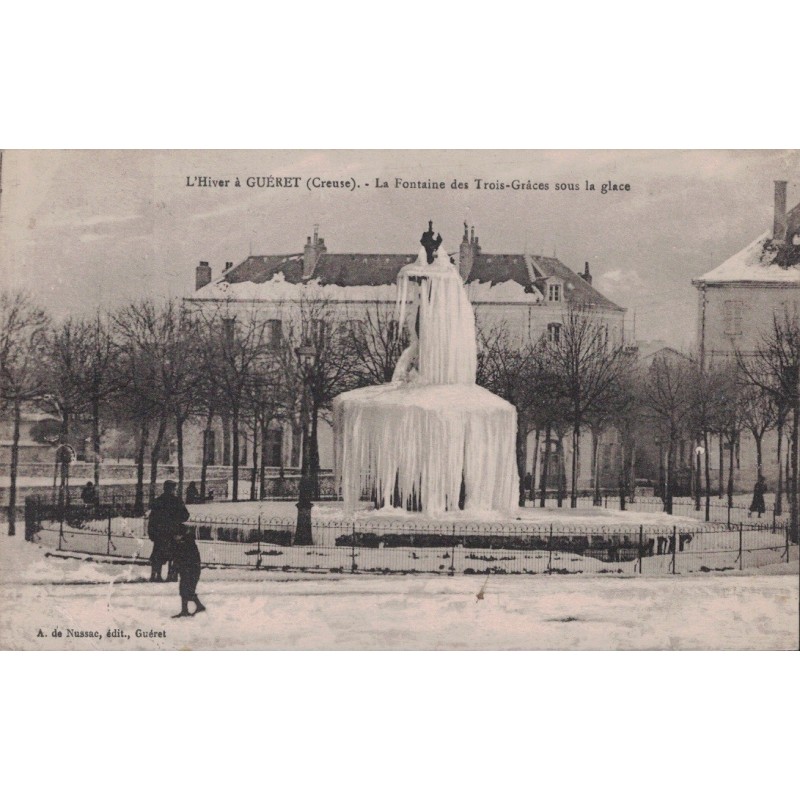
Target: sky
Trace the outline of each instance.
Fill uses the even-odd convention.
[[[475,228],[484,252],[555,255],[578,273],[588,260],[598,289],[628,310],[626,327],[641,340],[662,339],[677,347],[691,347],[695,336],[697,298],[691,280],[714,268],[772,226],[774,179],[787,179],[789,207],[800,201],[800,151],[489,151],[308,151],[7,151],[3,153],[0,204],[0,288],[27,290],[56,317],[118,305],[143,296],[188,296],[194,289],[194,270],[200,260],[210,262],[216,279],[227,260],[237,263],[251,254],[300,252],[315,223],[330,252],[417,252],[420,234],[432,218],[448,249],[457,249],[465,220]],[[298,178],[298,186],[247,187],[247,178],[271,178]],[[395,188],[397,181],[444,181],[446,189]],[[311,179],[353,182],[354,188],[308,188]],[[550,186],[547,190],[509,188],[513,179]],[[197,186],[200,176],[231,182],[226,186]],[[631,187],[626,191],[600,192],[606,181]],[[579,190],[556,190],[556,184],[578,185]],[[469,188],[450,188],[454,180]]]

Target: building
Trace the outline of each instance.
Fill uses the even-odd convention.
[[[774,211],[772,227],[740,251],[709,272],[692,281],[698,290],[698,325],[697,336],[699,356],[704,367],[735,357],[737,352],[744,356],[757,350],[762,337],[770,328],[775,317],[796,316],[800,311],[800,202],[787,212],[787,180],[777,180],[774,187]],[[749,490],[757,477],[755,445],[751,435],[743,432],[736,454],[736,483],[738,489]],[[778,472],[776,440],[775,432],[771,432],[764,443],[764,471],[770,488],[774,487]],[[711,448],[715,456],[711,482],[720,484],[719,463],[728,460],[722,452],[727,446],[715,440]]]
[[[196,268],[195,292],[184,301],[197,309],[209,303],[256,311],[271,321],[276,338],[292,316],[292,310],[308,298],[322,298],[334,305],[343,322],[357,321],[374,308],[383,307],[387,321],[392,317],[396,296],[396,279],[400,268],[416,259],[416,253],[331,253],[316,229],[301,251],[288,254],[252,255],[236,265],[228,261],[221,276],[214,282],[210,265],[204,261]],[[577,306],[595,315],[607,328],[610,340],[621,341],[624,337],[625,310],[594,289],[588,261],[579,275],[556,258],[521,253],[513,254],[484,252],[474,230],[466,226],[459,248],[450,254],[465,282],[480,330],[502,326],[519,341],[537,340],[542,336],[559,337],[565,307]],[[268,465],[285,469],[299,468],[300,449],[293,431],[276,423],[268,435]],[[217,427],[208,446],[216,464],[229,462],[228,434],[223,420]],[[332,467],[332,431],[325,425],[319,433],[321,467]],[[187,461],[197,463],[201,458],[202,442],[197,435],[187,437]],[[247,463],[248,443],[245,434],[240,446],[240,461]],[[534,464],[533,442],[531,438],[527,463]],[[588,485],[591,473],[587,463],[583,485]]]

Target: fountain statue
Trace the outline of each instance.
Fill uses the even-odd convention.
[[[354,512],[362,498],[372,498],[379,508],[393,507],[418,512],[434,518],[448,512],[510,512],[514,506],[517,479],[515,461],[516,410],[513,405],[476,385],[477,354],[474,313],[461,278],[430,223],[416,261],[403,267],[398,274],[397,294],[398,331],[402,331],[406,322],[410,343],[398,361],[391,383],[349,391],[338,396],[333,403],[336,479],[342,493],[346,512]]]

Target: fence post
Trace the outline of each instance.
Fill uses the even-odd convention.
[[[261,550],[260,546],[261,542],[261,528],[260,530],[261,513],[259,512],[257,520],[257,529],[256,533],[257,537],[257,554],[256,569],[259,570],[261,563]]]
[[[642,571],[642,564],[643,542],[643,525],[640,525],[639,536],[638,561],[639,573],[641,577]]]
[[[789,529],[788,524],[784,525],[785,537],[786,559],[787,564],[789,561]]]
[[[739,556],[738,554],[739,562],[739,569],[742,570],[743,568],[743,557],[742,536],[743,526],[740,521],[739,528],[739,544],[738,548]]]
[[[553,526],[552,522],[550,525],[548,543],[548,574],[552,573],[552,546]]]
[[[676,573],[676,555],[678,547],[677,539],[676,526],[673,526],[673,533],[672,538],[670,543],[672,550],[672,574],[675,575]]]

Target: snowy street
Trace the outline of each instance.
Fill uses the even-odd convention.
[[[697,576],[625,578],[570,576],[490,576],[382,576],[268,574],[236,569],[204,569],[198,591],[209,611],[194,618],[171,619],[180,607],[176,583],[149,584],[147,565],[112,563],[56,554],[47,548],[4,536],[0,540],[0,645],[14,649],[508,649],[798,649],[798,563],[780,564],[758,570]],[[99,633],[102,638],[69,636],[68,630]],[[107,637],[112,630],[123,631],[123,636]],[[486,583],[482,599],[476,598]]]

